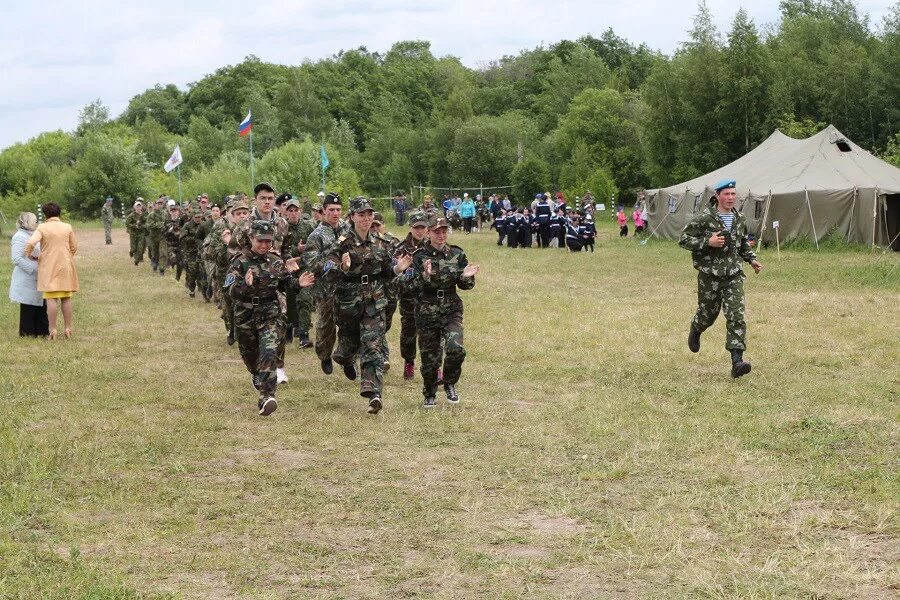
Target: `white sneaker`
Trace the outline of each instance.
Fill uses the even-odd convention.
[[[274,412],[277,408],[277,400],[273,397],[269,397],[263,401],[260,407],[259,412],[259,416],[268,416]]]
[[[276,372],[277,378],[277,384],[287,383],[289,380],[283,368],[277,368]]]

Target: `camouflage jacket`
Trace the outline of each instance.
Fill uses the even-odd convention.
[[[743,215],[733,209],[734,218],[731,229],[727,229],[719,217],[716,205],[711,205],[708,209],[698,215],[683,228],[679,243],[681,247],[691,251],[694,268],[706,274],[721,277],[731,276],[742,271],[742,261],[751,262],[757,258],[747,241],[747,225]],[[726,245],[720,249],[708,246],[708,239],[716,232],[723,232],[726,237]]]
[[[296,223],[292,223],[288,222],[288,232],[285,238],[283,246],[285,254],[283,258],[299,257],[303,256],[297,248],[297,244],[301,242],[305,244],[309,237],[316,227],[316,223],[310,219],[302,218]]]
[[[181,230],[180,219],[173,219],[169,217],[166,222],[163,232],[170,249],[180,249]]]
[[[275,234],[273,240],[271,252],[281,256],[283,255],[283,243],[288,231],[288,223],[273,210],[268,219],[263,219],[256,207],[253,207],[246,220],[232,229],[232,236],[229,246],[229,250],[233,255],[237,255],[243,250],[250,249],[250,227],[255,220],[269,220],[275,224]]]
[[[427,237],[420,241],[416,241],[410,232],[404,240],[400,240],[394,251],[394,256],[397,257],[404,254],[414,255],[415,252],[423,247],[427,241]],[[398,288],[398,294],[403,297],[415,297],[417,292],[409,289],[401,284]]]
[[[195,223],[192,219],[184,224],[181,228],[181,235],[180,246],[183,253],[192,256],[197,255],[198,257],[202,242],[200,223]]]
[[[316,299],[323,300],[334,294],[334,281],[322,277],[327,259],[328,252],[338,237],[344,230],[344,223],[339,223],[337,228],[333,228],[323,220],[307,238],[306,249],[303,255],[303,264],[305,269],[316,276],[316,282],[313,289]]]
[[[300,271],[295,274],[289,273],[280,257],[272,253],[261,255],[245,249],[231,263],[224,281],[223,287],[235,302],[235,316],[238,317],[239,309],[244,309],[245,317],[249,317],[252,310],[252,317],[262,321],[279,318],[282,312],[277,292],[289,289],[300,289],[298,278]],[[253,271],[253,284],[248,286],[245,279],[247,271]]]
[[[146,226],[146,213],[142,213],[139,215],[135,212],[130,212],[125,221],[125,226],[129,234],[146,234],[147,231]]]
[[[437,249],[427,242],[413,254],[413,265],[401,277],[401,289],[416,296],[416,328],[442,327],[443,318],[448,314],[462,310],[462,301],[456,292],[457,288],[465,290],[472,289],[475,284],[475,277],[463,277],[463,271],[468,264],[465,253],[460,247],[448,244],[441,250]],[[432,265],[432,275],[426,280],[424,276],[424,265],[426,260],[430,260]]]
[[[365,239],[360,238],[355,229],[351,228],[339,236],[326,254],[326,261],[336,265],[323,275],[323,279],[335,281],[335,309],[351,310],[360,302],[372,301],[365,308],[373,315],[387,306],[389,295],[389,288],[393,287],[395,278],[393,270],[394,261],[386,241],[379,235],[370,231]],[[346,253],[350,254],[350,267],[345,273],[341,267],[342,256]]]
[[[154,209],[149,212],[146,219],[146,226],[149,233],[155,235],[162,235],[168,218],[164,209]]]
[[[101,218],[104,223],[112,223],[114,218],[114,214],[112,206],[105,203],[101,210]]]
[[[231,224],[224,219],[221,222],[216,224],[209,236],[209,252],[212,260],[216,265],[217,278],[223,282],[229,268],[232,258],[229,252],[228,246],[221,237],[225,230],[230,230]]]

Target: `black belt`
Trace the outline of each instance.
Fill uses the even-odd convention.
[[[442,301],[449,298],[458,297],[456,293],[456,287],[451,288],[445,288],[425,289],[422,293],[422,297],[435,300]]]
[[[272,302],[278,302],[278,295],[273,295],[271,296],[257,296],[251,297],[248,299],[241,302],[244,304],[249,304],[255,306],[263,305]]]

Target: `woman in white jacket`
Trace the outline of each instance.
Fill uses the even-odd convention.
[[[37,280],[39,247],[29,257],[23,255],[26,244],[37,226],[37,218],[34,213],[26,212],[19,215],[17,222],[17,230],[11,241],[11,257],[14,267],[11,279],[9,295],[11,301],[20,304],[19,336],[27,336],[46,337],[49,332],[49,327],[45,301],[41,292],[37,291]]]

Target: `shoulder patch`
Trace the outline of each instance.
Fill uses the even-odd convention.
[[[336,239],[337,243],[342,243],[347,239],[347,235],[345,234],[343,234]]]
[[[234,273],[228,273],[225,279],[223,287],[227,288],[231,286],[236,280],[236,277]]]

